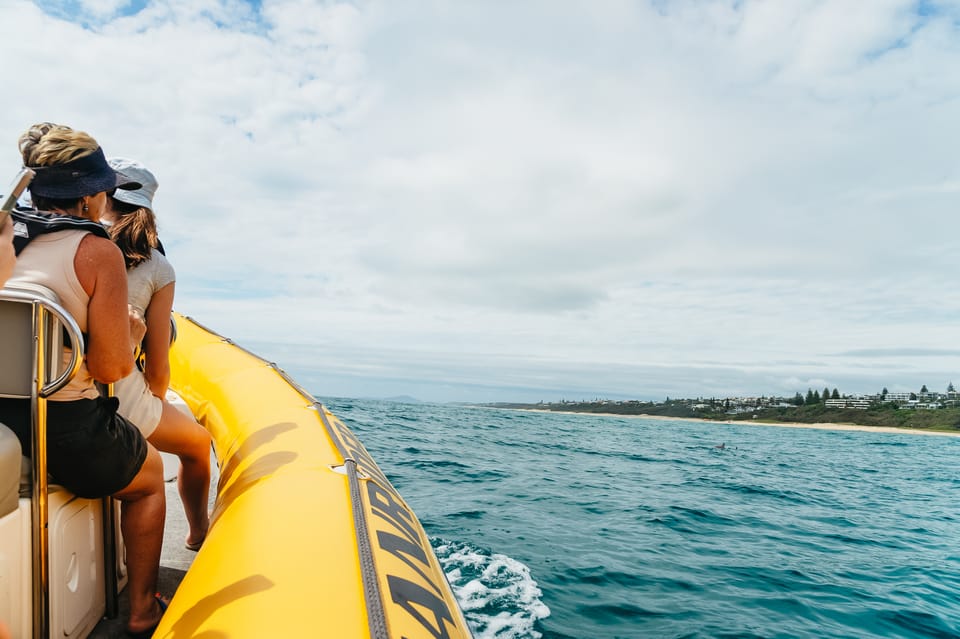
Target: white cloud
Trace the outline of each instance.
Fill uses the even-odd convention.
[[[237,0],[151,0],[143,7],[119,1],[87,0],[73,19],[45,13],[27,1],[0,5],[0,52],[10,83],[23,89],[0,113],[1,170],[16,171],[15,138],[33,121],[54,120],[90,131],[110,153],[143,159],[158,174],[161,231],[179,272],[178,307],[240,339],[308,342],[323,366],[361,384],[362,376],[401,379],[407,370],[428,380],[460,380],[467,398],[483,384],[660,396],[706,393],[791,391],[792,379],[893,387],[898,375],[944,374],[957,364],[950,359],[873,359],[868,367],[843,352],[890,347],[939,349],[950,343],[956,310],[949,294],[956,258],[960,94],[958,10],[954,3],[928,3],[922,16],[913,2],[690,2],[539,2],[509,3],[264,1],[259,8]],[[42,45],[24,46],[24,33],[43,34]]]

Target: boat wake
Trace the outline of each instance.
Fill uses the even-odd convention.
[[[431,543],[476,639],[539,639],[542,635],[533,628],[536,622],[549,616],[551,611],[541,600],[542,593],[526,565],[505,555],[497,554],[460,542],[452,542],[432,537]]]

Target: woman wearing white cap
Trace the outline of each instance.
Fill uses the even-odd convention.
[[[158,183],[152,172],[136,161],[112,157],[108,163],[120,175],[141,185],[140,189],[117,191],[109,198],[103,218],[109,225],[110,234],[123,253],[128,275],[129,303],[133,311],[144,314],[147,328],[143,344],[145,356],[143,372],[137,369],[115,384],[115,393],[120,401],[119,413],[135,424],[150,443],[160,450],[179,456],[181,464],[178,480],[178,486],[190,532],[184,541],[186,548],[195,551],[199,549],[206,535],[209,523],[208,508],[211,438],[208,432],[190,417],[165,400],[170,374],[168,352],[171,341],[171,312],[174,298],[175,276],[173,268],[158,248],[156,225],[152,202]]]

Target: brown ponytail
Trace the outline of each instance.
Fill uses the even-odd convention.
[[[152,250],[158,246],[156,223],[155,215],[149,208],[133,205],[111,198],[111,205],[116,217],[108,229],[113,240],[122,251],[127,269],[132,268],[150,259]]]

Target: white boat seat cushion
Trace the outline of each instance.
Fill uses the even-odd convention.
[[[0,423],[0,518],[17,509],[21,476],[21,463],[22,457],[20,444],[15,434],[4,425]]]

